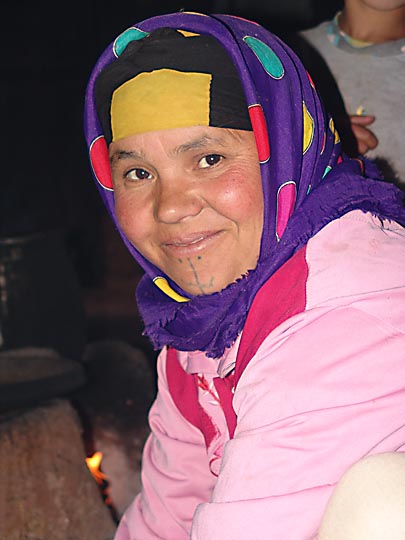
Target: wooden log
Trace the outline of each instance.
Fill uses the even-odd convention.
[[[0,421],[0,540],[108,540],[113,538],[116,527],[108,509],[103,502],[99,489],[85,463],[85,453],[81,435],[82,428],[76,412],[67,400],[56,400],[14,417],[9,417]]]

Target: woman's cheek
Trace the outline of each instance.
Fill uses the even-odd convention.
[[[226,215],[231,218],[234,216],[247,217],[254,213],[260,213],[263,208],[263,197],[262,192],[261,179],[251,178],[247,175],[242,173],[235,173],[222,179],[221,183],[216,186],[216,189],[211,192],[213,196],[212,199],[216,205],[219,212]]]
[[[115,212],[118,223],[125,235],[132,243],[136,244],[143,235],[146,223],[143,208],[139,203],[127,194],[119,193],[115,194]]]

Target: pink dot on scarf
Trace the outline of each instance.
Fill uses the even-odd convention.
[[[294,209],[296,198],[296,187],[295,182],[291,181],[285,183],[279,188],[277,198],[277,214],[276,231],[277,239],[280,240],[282,236],[287,225],[289,219]]]

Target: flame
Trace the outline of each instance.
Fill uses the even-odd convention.
[[[85,458],[86,464],[90,471],[98,486],[102,496],[104,502],[109,508],[111,513],[114,520],[118,523],[118,519],[116,515],[116,512],[110,497],[109,488],[108,476],[101,470],[101,462],[103,458],[103,453],[97,450],[92,456]]]
[[[90,471],[98,484],[101,485],[105,482],[107,482],[107,476],[102,472],[100,467],[103,456],[102,452],[97,451],[91,456],[86,458],[86,463]]]

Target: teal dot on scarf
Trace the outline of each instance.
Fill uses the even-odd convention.
[[[118,36],[114,43],[113,48],[114,53],[117,57],[120,56],[130,42],[141,39],[149,35],[149,33],[145,32],[133,27],[131,27]]]
[[[282,64],[279,58],[270,47],[263,42],[256,38],[251,36],[247,36],[243,38],[245,42],[251,49],[259,60],[268,74],[272,77],[276,79],[281,79],[284,74],[284,69]]]
[[[328,165],[325,169],[325,170],[322,177],[323,178],[329,173],[332,168],[332,167]]]

